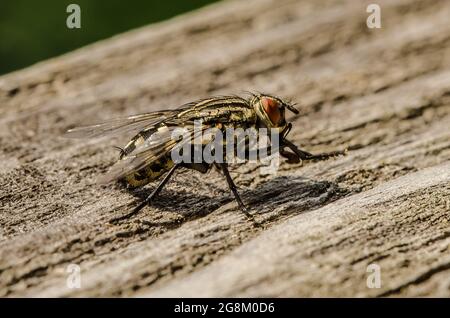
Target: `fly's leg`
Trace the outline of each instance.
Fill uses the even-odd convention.
[[[237,201],[239,207],[244,214],[254,225],[258,225],[251,214],[248,211],[248,210],[243,203],[237,190],[237,188],[229,172],[227,163],[218,163],[224,174],[227,181],[228,185],[234,196],[236,201]]]
[[[341,151],[337,151],[326,153],[312,154],[308,152],[304,151],[300,149],[288,140],[284,139],[283,142],[284,146],[289,148],[290,149],[297,155],[299,159],[304,160],[327,160],[327,159],[341,155],[345,155],[347,151],[348,150]],[[283,154],[281,155],[287,156],[285,155],[290,153],[288,152],[284,151],[279,153]]]
[[[170,179],[174,173],[176,169],[181,165],[177,164],[171,168],[167,174],[154,190],[152,192],[148,197],[135,208],[134,208],[132,212],[133,214],[138,212],[149,203],[150,203],[153,198],[154,197],[160,192]]]
[[[130,212],[124,215],[111,220],[111,224],[128,218],[136,214],[143,208],[150,203],[155,196],[160,192],[170,179],[175,171],[176,169],[180,167],[180,164],[176,164],[171,168],[167,174],[163,179],[147,198],[143,201]]]
[[[308,152],[304,151],[300,149],[295,145],[286,139],[283,139],[280,146],[273,149],[271,145],[267,146],[268,147],[258,149],[259,154],[263,153],[269,156],[274,152],[279,152],[280,155],[288,159],[286,163],[294,164],[299,163],[303,160],[326,160],[333,157],[346,154],[347,150],[341,151],[337,151],[326,153],[312,154]],[[249,160],[250,156],[250,150],[247,144],[245,146],[245,159]],[[285,148],[289,148],[292,152],[285,150]],[[257,157],[260,159],[262,157]]]
[[[305,156],[306,157],[301,159],[305,160],[325,160],[341,155],[345,155],[346,151],[335,151],[333,152],[325,153],[313,154],[306,152],[304,152]]]

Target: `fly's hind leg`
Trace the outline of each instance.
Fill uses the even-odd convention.
[[[126,219],[136,214],[143,208],[150,203],[155,196],[160,192],[170,179],[175,171],[176,169],[180,167],[180,164],[175,164],[169,171],[163,179],[147,198],[143,201],[130,212],[122,216],[116,218],[110,221],[112,223]]]

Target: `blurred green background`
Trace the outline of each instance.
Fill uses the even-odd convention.
[[[2,74],[25,67],[34,63],[72,50],[85,45],[140,26],[164,20],[184,12],[192,10],[218,0],[130,0],[126,1],[118,0],[0,0],[0,74]],[[66,20],[70,14],[66,12],[66,7],[72,3],[78,4],[81,8],[81,29],[67,29]]]

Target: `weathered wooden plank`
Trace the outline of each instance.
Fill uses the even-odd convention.
[[[449,201],[450,117],[450,5],[448,1],[381,0],[383,29],[371,31],[365,27],[367,2],[331,1],[248,0],[224,2],[163,23],[133,31],[0,78],[0,295],[17,296],[141,295],[264,296],[331,296],[428,295],[448,296]],[[122,145],[126,139],[81,142],[60,138],[60,133],[73,126],[129,114],[173,107],[207,95],[239,93],[245,89],[275,93],[298,101],[302,114],[293,118],[292,140],[312,152],[350,149],[348,156],[301,166],[282,164],[276,176],[260,174],[257,166],[239,166],[232,173],[261,228],[253,228],[240,214],[221,175],[214,171],[206,177],[189,171],[178,174],[161,195],[160,201],[132,219],[113,226],[107,222],[132,207],[136,197],[118,185],[99,187],[94,179],[111,165],[117,156],[111,145]],[[366,288],[367,265],[375,263],[381,266],[382,288]],[[68,289],[66,268],[70,263],[81,266],[82,289]]]

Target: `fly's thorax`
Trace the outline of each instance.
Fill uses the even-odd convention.
[[[255,125],[257,121],[257,115],[253,108],[245,108],[241,107],[238,111],[234,112],[231,112],[230,121],[230,126],[232,126],[236,128],[246,128],[251,127]]]
[[[213,126],[219,123],[230,125],[248,124],[255,123],[257,119],[256,113],[254,111],[253,107],[251,107],[248,101],[240,97],[228,96],[225,96],[202,100],[198,102],[179,114],[178,118],[184,121],[202,121],[203,124]]]

